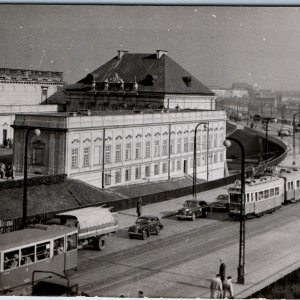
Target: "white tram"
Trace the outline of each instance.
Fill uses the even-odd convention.
[[[246,179],[245,184],[245,213],[246,217],[251,216],[260,216],[269,212],[273,212],[281,207],[281,205],[291,202],[295,202],[300,200],[300,170],[285,169],[281,169],[278,176],[269,175],[254,179]],[[230,187],[228,191],[229,195],[229,215],[234,218],[240,218],[241,188],[240,181],[236,181],[232,187]]]

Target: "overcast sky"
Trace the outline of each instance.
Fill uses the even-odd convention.
[[[64,73],[64,79],[69,83],[74,83],[116,55],[118,48],[136,53],[154,53],[156,49],[167,50],[170,56],[206,85],[229,88],[233,82],[246,82],[257,85],[261,88],[284,89],[300,89],[300,7],[227,7],[179,6],[108,6],[92,5],[88,6],[62,5],[4,5],[0,6],[0,67],[60,71]]]

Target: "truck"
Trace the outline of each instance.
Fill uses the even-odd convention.
[[[45,223],[48,224],[59,224],[67,226],[73,226],[78,228],[78,242],[80,246],[91,244],[93,245],[95,249],[100,251],[104,249],[106,245],[107,241],[107,236],[111,233],[117,232],[118,228],[118,222],[117,213],[112,213],[111,208],[107,208],[100,206],[102,207],[90,207],[78,209],[57,214],[52,218]]]

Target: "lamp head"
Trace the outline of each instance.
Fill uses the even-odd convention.
[[[223,145],[227,148],[229,148],[231,145],[231,141],[227,140],[224,140]]]
[[[40,129],[34,129],[34,135],[36,136],[40,136],[41,133]]]

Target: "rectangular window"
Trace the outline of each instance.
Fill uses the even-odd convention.
[[[111,172],[109,171],[107,172],[105,172],[104,177],[104,181],[105,185],[111,185]]]
[[[194,158],[190,158],[190,168],[193,168],[193,162]]]
[[[78,241],[77,233],[73,233],[75,234],[68,235],[67,238],[67,252],[77,249],[77,239]]]
[[[135,179],[141,179],[141,166],[137,166],[135,169]]]
[[[175,148],[174,150],[175,146],[175,142],[174,139],[171,139],[170,142],[170,154],[174,154],[175,152]]]
[[[50,256],[50,241],[42,243],[38,244],[37,243],[36,250],[36,257],[37,261],[43,260],[49,258]]]
[[[148,165],[149,166],[145,166],[145,177],[150,177],[150,166]]]
[[[188,152],[188,148],[189,144],[188,141],[188,137],[184,137],[184,148],[183,152],[186,153]]]
[[[219,146],[222,147],[223,145],[224,139],[224,135],[222,132],[220,135]]]
[[[181,160],[177,160],[177,171],[181,170],[182,164],[181,165]]]
[[[105,163],[110,163],[111,161],[111,145],[105,145]]]
[[[212,141],[213,137],[212,134],[209,134],[209,142],[208,140],[209,144],[209,149],[212,148],[213,139]]]
[[[131,181],[131,168],[127,168],[125,171],[125,181]]]
[[[216,134],[214,134],[214,147],[218,147],[217,140],[218,142],[218,135]]]
[[[19,267],[20,263],[19,250],[15,250],[13,251],[9,251],[11,252],[4,253],[4,270],[13,269]]]
[[[247,203],[249,203],[249,198],[250,200],[249,195],[249,193],[246,194],[246,197],[247,201],[246,199]]]
[[[190,137],[189,152],[194,152],[194,137]]]
[[[115,171],[115,183],[120,183],[121,181],[121,172],[122,174],[121,169],[119,169]]]
[[[224,161],[223,152],[220,152],[220,162],[223,162]]]
[[[101,146],[98,146],[98,145],[94,147],[94,164],[96,165],[100,165],[101,163]]]
[[[209,153],[208,158],[208,163],[211,164],[212,164],[212,163],[213,159],[212,161],[213,157],[212,153]]]
[[[171,172],[174,172],[175,170],[175,160],[172,160],[171,163]]]
[[[167,173],[167,163],[163,163],[162,168],[162,172],[163,174]]]
[[[83,160],[83,166],[86,167],[90,165],[90,149],[89,147],[85,147],[84,149]]]
[[[72,168],[78,168],[78,153],[79,149],[77,148],[73,148],[72,151]]]
[[[177,138],[177,152],[178,154],[182,152],[182,138]]]
[[[264,196],[264,192],[262,191],[260,191],[258,196],[259,196],[258,200],[262,200]]]
[[[298,180],[297,179],[296,184],[297,190],[300,186],[300,180]]]
[[[35,262],[35,247],[33,246],[29,246],[31,247],[28,247],[21,249],[21,265],[26,265]]]
[[[202,150],[206,149],[207,147],[207,135],[205,134],[203,134],[202,143]]]
[[[276,187],[275,190],[275,194],[276,196],[279,195],[279,187]]]
[[[154,157],[156,157],[160,155],[160,141],[159,140],[155,140],[154,149]]]
[[[122,158],[122,156],[121,152],[122,148],[121,149],[122,145],[121,144],[117,144],[115,147],[115,161],[116,163],[121,162]]]
[[[126,143],[125,154],[125,159],[126,161],[131,160],[132,144],[130,143]]]
[[[164,156],[168,155],[168,140],[166,139],[163,140],[163,144],[162,155]]]
[[[265,200],[267,198],[269,198],[269,190],[265,190],[264,192],[264,196]]]
[[[270,197],[273,197],[274,195],[274,188],[271,188],[270,191]]]
[[[154,175],[159,175],[159,164],[155,164],[154,167]]]
[[[145,146],[145,158],[149,158],[151,155],[151,143],[150,141],[146,141]]]
[[[33,153],[33,160],[34,164],[39,165],[43,165],[43,159],[44,149],[39,147],[35,147]]]
[[[218,152],[214,153],[214,161],[213,159],[214,163],[217,163],[218,162],[217,157],[217,153]]]
[[[61,254],[63,254],[65,252],[64,245],[64,237],[62,237],[54,240],[53,249],[53,255],[55,256]]]
[[[135,159],[141,159],[141,142],[137,142],[136,145]]]

